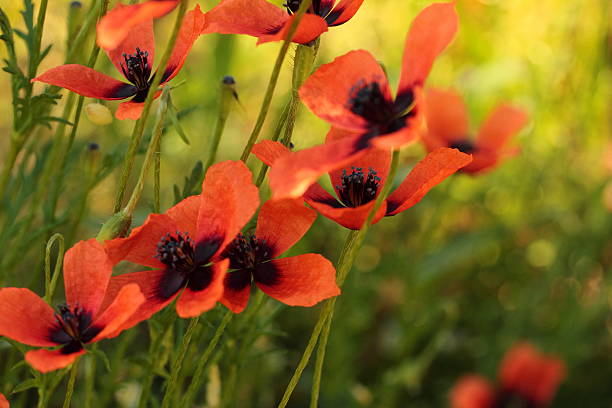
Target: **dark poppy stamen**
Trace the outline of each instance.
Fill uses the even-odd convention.
[[[468,154],[469,154],[473,153],[476,149],[476,148],[473,142],[467,139],[466,139],[455,142],[448,147],[452,148],[457,149],[462,152]]]
[[[267,261],[271,259],[271,251],[265,240],[259,239],[254,235],[250,234],[246,235],[240,233],[228,246],[225,252],[225,256],[230,259],[230,269],[254,269],[257,264]]]
[[[372,82],[365,85],[361,84],[354,87],[348,102],[348,108],[354,113],[366,119],[371,123],[376,124],[385,125],[391,122],[397,116],[394,107],[393,102],[386,98],[378,82]]]
[[[57,325],[50,335],[51,340],[59,344],[63,344],[62,352],[68,354],[79,350],[83,348],[83,344],[91,341],[102,329],[98,327],[92,326],[92,318],[91,314],[78,305],[72,307],[69,305],[63,304],[58,306],[58,311],[55,315]]]
[[[148,51],[142,51],[137,47],[135,54],[123,54],[125,65],[122,62],[121,68],[125,76],[130,82],[134,84],[139,91],[147,90],[149,86],[149,81],[151,74],[151,67],[148,61]]]
[[[195,252],[195,247],[194,242],[187,233],[182,233],[177,231],[174,237],[169,233],[162,237],[157,246],[157,253],[156,257],[170,269],[184,275],[187,275],[196,269]]]
[[[290,15],[297,12],[301,4],[301,0],[287,0],[283,3],[283,7],[285,7]],[[320,4],[321,0],[313,0],[310,6],[306,13],[311,13],[315,14],[320,15]]]
[[[341,180],[343,185],[336,187],[340,200],[348,207],[358,207],[374,200],[376,197],[380,184],[381,178],[377,176],[377,172],[371,168],[368,169],[367,175],[365,175],[362,168],[352,167],[350,173],[343,169]]]

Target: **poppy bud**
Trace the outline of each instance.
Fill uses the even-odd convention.
[[[124,212],[120,211],[109,218],[102,226],[96,238],[99,242],[103,243],[107,240],[125,236],[131,224],[132,219],[131,215]]]
[[[294,62],[293,77],[293,89],[297,94],[297,92],[305,80],[311,73],[318,46],[297,45]]]
[[[104,105],[97,103],[92,103],[85,106],[85,111],[86,115],[91,122],[96,125],[103,126],[107,125],[113,122],[112,115],[109,109]]]
[[[82,24],[84,15],[82,8],[82,3],[79,1],[72,1],[69,6],[67,23],[68,25],[67,30],[68,34],[67,41],[70,42],[74,37]]]

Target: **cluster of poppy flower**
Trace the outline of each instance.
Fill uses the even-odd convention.
[[[0,289],[0,334],[34,347],[57,347],[26,352],[26,361],[42,373],[65,367],[86,351],[83,345],[113,337],[153,315],[176,299],[176,312],[182,318],[198,316],[220,302],[237,314],[246,308],[253,283],[262,291],[287,305],[310,306],[340,293],[332,263],[320,255],[312,253],[278,259],[308,231],[318,213],[349,229],[358,230],[363,226],[388,178],[392,151],[420,138],[429,152],[412,170],[402,183],[383,201],[372,222],[398,214],[419,202],[429,190],[457,171],[475,173],[489,169],[513,150],[506,148],[509,138],[523,127],[527,119],[525,112],[505,104],[496,109],[483,125],[475,142],[469,141],[466,110],[459,96],[452,91],[424,90],[424,83],[437,56],[448,46],[457,32],[458,18],[453,3],[433,3],[416,17],[406,38],[402,72],[397,94],[393,97],[385,72],[371,54],[362,50],[350,52],[317,69],[300,88],[299,96],[312,112],[332,125],[324,144],[295,152],[276,142],[263,141],[255,145],[253,153],[272,168],[269,177],[273,197],[260,207],[254,234],[241,231],[259,208],[259,194],[248,168],[241,162],[225,161],[208,169],[199,195],[186,198],[162,214],[151,214],[143,225],[132,230],[129,236],[100,243],[94,240],[80,242],[66,252],[64,267],[66,302],[55,311],[29,289],[9,288]],[[129,84],[78,64],[61,65],[42,74],[34,80],[62,87],[87,97],[110,100],[131,99],[120,104],[115,116],[120,119],[138,119],[152,82],[154,57],[153,20],[174,10],[180,0],[151,0],[137,5],[118,5],[101,20],[97,28],[97,41]],[[206,14],[197,6],[186,14],[161,82],[161,87],[177,75],[197,37],[206,33],[247,34],[258,38],[258,43],[285,40],[301,0],[287,0],[282,9],[264,0],[224,0]],[[308,45],[331,27],[345,23],[355,15],[364,0],[313,0],[291,40]],[[503,372],[503,390],[497,394],[481,380],[457,387],[452,403],[458,408],[500,407],[503,397],[528,394],[522,385],[508,382],[524,369],[531,373],[530,384],[540,383],[537,365],[518,364]],[[113,276],[112,267],[123,260],[149,269]],[[467,404],[469,391],[488,395],[488,405]],[[336,198],[317,183],[318,178],[328,172]],[[551,384],[533,400],[539,403],[551,395]],[[548,383],[557,383],[561,376],[557,370]],[[522,351],[523,362],[536,355]]]

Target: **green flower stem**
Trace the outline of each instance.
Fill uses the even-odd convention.
[[[96,356],[90,355],[87,368],[85,382],[85,393],[84,408],[91,408],[93,404],[96,373]],[[93,346],[97,347],[98,343]]]
[[[186,10],[188,4],[188,0],[181,0],[174,27],[164,53],[160,62],[144,103],[143,110],[133,129],[130,145],[126,154],[114,205],[114,213],[120,212],[127,185],[132,169],[137,151],[144,133],[145,124],[149,114],[155,94],[156,94],[164,72],[173,50]]]
[[[311,395],[310,408],[316,408],[318,405],[318,401],[323,367],[328,339],[331,328],[331,325],[334,313],[334,308],[333,308],[325,321],[317,351],[314,370],[313,382],[311,390]]]
[[[287,116],[288,114],[291,101],[288,101],[285,105],[281,113],[278,118],[274,131],[270,140],[274,141],[278,141],[278,140],[287,120]],[[260,187],[264,180],[269,166],[262,162],[260,168],[255,184],[258,187]]]
[[[256,142],[262,129],[268,112],[270,107],[273,95],[284,60],[292,39],[297,30],[300,21],[308,8],[309,8],[313,0],[304,0],[301,4],[289,29],[287,36],[282,45],[276,60],[260,110],[255,126],[241,155],[241,161],[246,162],[251,152],[253,146]]]
[[[166,384],[166,389],[161,407],[164,408],[169,408],[173,404],[175,391],[184,359],[187,353],[194,333],[195,333],[199,320],[199,315],[198,317],[192,318],[183,337],[183,340],[179,349],[177,358],[172,366],[170,377]]]
[[[16,159],[23,145],[22,141],[19,141],[12,137],[11,139],[9,148],[0,177],[0,200],[3,200],[6,188],[11,175],[12,170],[16,161]]]
[[[364,241],[372,221],[375,215],[390,191],[399,163],[399,150],[394,150],[390,171],[386,183],[378,196],[374,206],[368,216],[366,221],[361,229],[357,231],[350,231],[348,235],[340,255],[337,266],[337,284],[341,287],[346,279],[354,263],[358,251],[361,247]],[[302,357],[278,406],[280,408],[286,407],[290,397],[307,365],[321,333],[325,333],[322,339],[319,347],[326,346],[330,330],[323,330],[327,324],[331,325],[331,321],[337,298],[336,296],[325,303]],[[311,394],[311,399],[317,400],[318,396],[325,352],[320,350],[318,354],[321,360],[315,368],[313,387]]]
[[[50,304],[52,300],[56,285],[62,268],[63,262],[65,242],[62,234],[56,233],[47,241],[45,256],[45,292],[44,299],[46,303]],[[51,262],[50,255],[52,246],[58,240],[58,253],[55,264],[53,275],[51,273]]]
[[[227,77],[222,80],[221,87],[221,91],[218,115],[214,133],[208,158],[205,165],[203,174],[205,174],[208,169],[215,161],[220,142],[227,120],[236,97],[234,80],[230,77]]]
[[[198,362],[193,377],[180,405],[182,407],[192,407],[196,392],[200,390],[200,387],[204,379],[205,369],[210,358],[226,328],[233,318],[234,313],[228,310],[216,330],[212,338],[202,356]]]
[[[154,194],[153,207],[154,213],[161,213],[161,199],[160,195],[161,189],[161,137],[157,142],[154,153]]]
[[[67,388],[63,405],[63,408],[70,408],[71,399],[74,391],[74,387],[78,371],[78,357],[72,365],[71,370],[70,376],[68,381]]]

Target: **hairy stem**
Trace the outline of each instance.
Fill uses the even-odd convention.
[[[70,376],[68,381],[67,388],[63,405],[63,408],[70,408],[71,399],[74,391],[74,387],[78,371],[78,359],[72,364]]]

